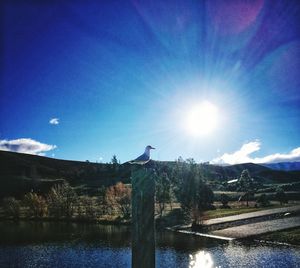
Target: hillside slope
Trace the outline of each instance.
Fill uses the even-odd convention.
[[[33,155],[12,152],[0,151],[0,181],[1,185],[0,192],[0,197],[11,195],[19,196],[31,190],[41,192],[45,192],[55,184],[64,181],[68,181],[72,186],[77,187],[77,191],[93,194],[98,190],[101,185],[108,186],[114,184],[118,181],[121,181],[125,183],[129,183],[130,172],[128,168],[120,166],[117,167],[110,164],[105,164],[85,162],[75,161],[61,160]]]
[[[23,194],[32,190],[39,192],[45,192],[56,183],[67,181],[80,193],[96,194],[99,189],[102,185],[107,186],[112,185],[119,181],[126,183],[130,183],[130,165],[126,164],[122,165],[118,165],[62,160],[33,155],[2,151],[0,151],[0,197],[12,195],[21,197]],[[207,179],[221,182],[236,178],[238,178],[244,169],[248,169],[252,177],[263,183],[286,183],[300,181],[300,172],[296,171],[290,172],[274,170],[268,168],[260,165],[249,163],[229,166],[219,166],[204,164],[199,164],[199,166],[202,176]],[[174,166],[177,162],[155,162],[159,165]]]

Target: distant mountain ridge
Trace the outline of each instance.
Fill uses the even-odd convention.
[[[260,164],[271,169],[275,170],[292,171],[300,171],[300,162],[280,162],[278,163],[274,163]]]

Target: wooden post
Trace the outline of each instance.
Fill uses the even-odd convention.
[[[153,171],[142,166],[132,171],[132,268],[155,268],[155,236],[154,213],[154,205],[155,183]]]

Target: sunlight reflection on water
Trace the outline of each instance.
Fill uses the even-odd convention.
[[[190,259],[189,268],[213,268],[214,263],[210,253],[204,251],[200,251],[194,255],[189,254]]]
[[[47,267],[51,268],[64,267],[118,268],[131,267],[131,258],[130,229],[125,226],[106,226],[95,224],[72,224],[52,222],[41,223],[37,222],[21,222],[17,223],[5,222],[0,222],[0,267],[13,267],[20,268]],[[170,232],[158,232],[156,238],[156,267],[163,268],[185,268],[189,267],[214,268],[230,268],[277,267],[284,268],[299,267],[300,259],[300,252],[298,247],[264,245],[260,243],[219,242],[219,241]]]

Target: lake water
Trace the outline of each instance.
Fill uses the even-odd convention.
[[[131,263],[130,233],[128,227],[122,226],[110,226],[91,224],[58,223],[50,222],[0,222],[0,267],[71,267],[130,267]],[[300,247],[273,246],[254,243],[245,244],[229,242],[224,242],[171,232],[157,233],[156,262],[156,267],[199,267],[203,268],[218,267],[291,267],[300,267]]]

